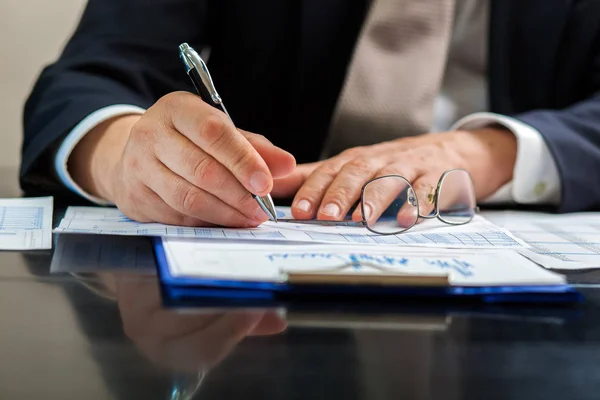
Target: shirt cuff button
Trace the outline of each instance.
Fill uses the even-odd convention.
[[[546,183],[542,182],[536,184],[533,190],[533,194],[536,196],[542,196],[546,190]]]

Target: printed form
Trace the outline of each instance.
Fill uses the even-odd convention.
[[[530,248],[518,250],[521,254],[547,268],[567,270],[575,270],[600,268],[600,213],[579,213],[555,215],[540,213],[510,211],[485,213],[486,217],[501,226],[509,230],[515,235],[529,244]]]
[[[517,249],[526,247],[523,241],[519,240],[507,230],[499,227],[478,216],[469,224],[458,226],[451,226],[436,220],[425,221],[406,232],[395,235],[377,235],[362,227],[327,226],[304,224],[295,224],[291,222],[267,222],[255,229],[197,228],[165,225],[156,223],[140,223],[127,218],[115,208],[81,207],[69,207],[56,231],[62,233],[76,233],[135,236],[154,236],[174,238],[191,238],[209,240],[329,243],[379,246],[412,246],[450,248],[505,249]],[[289,217],[289,208],[277,208],[280,218]]]
[[[22,250],[51,249],[52,245],[52,224],[53,202],[52,196],[42,198],[28,198],[0,199],[0,250]]]

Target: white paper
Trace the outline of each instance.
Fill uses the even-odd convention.
[[[41,198],[28,198],[0,199],[0,250],[20,250],[51,249],[52,245],[52,224],[53,202],[52,197],[45,197]]]
[[[276,245],[255,244],[251,246],[229,243],[209,243],[186,239],[163,238],[163,245],[172,276],[200,277],[238,280],[280,282],[285,280],[285,273],[303,271],[330,270],[337,267],[348,266],[343,272],[372,273],[403,273],[434,276],[448,276],[450,283],[457,286],[549,285],[564,284],[565,278],[542,268],[515,252],[509,251],[471,251],[416,249],[371,248],[356,246],[333,246],[308,244],[291,246],[282,244]]]
[[[527,249],[521,249],[520,253],[547,268],[567,270],[589,269],[600,268],[600,213],[579,213],[555,215],[542,213],[520,212],[508,212],[486,212],[486,216],[498,224],[510,230],[514,235],[520,237],[531,246]]]
[[[350,244],[378,246],[414,246],[448,248],[513,249],[527,247],[524,243],[516,238],[507,231],[478,216],[469,224],[458,226],[451,226],[436,220],[425,221],[406,232],[396,235],[376,235],[361,227],[325,226],[305,224],[267,222],[255,229],[199,228],[172,226],[155,223],[138,223],[127,218],[116,209],[112,208],[80,207],[69,207],[64,217],[56,231],[63,233],[77,233],[140,236],[154,236],[202,239],[206,240],[263,241]],[[280,216],[289,216],[289,208],[279,208]]]

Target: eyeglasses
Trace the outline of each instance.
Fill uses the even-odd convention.
[[[389,175],[377,177],[367,182],[363,187],[361,192],[360,207],[356,206],[351,220],[337,221],[309,220],[299,220],[291,219],[279,221],[327,226],[351,226],[366,227],[369,231],[381,235],[392,235],[401,233],[406,231],[415,225],[419,219],[432,219],[436,218],[447,224],[454,225],[462,225],[471,221],[478,210],[473,183],[468,172],[462,169],[453,169],[445,172],[440,178],[435,188],[431,187],[427,197],[428,208],[432,206],[431,212],[425,215],[420,212],[419,201],[414,188],[407,179],[399,175]]]

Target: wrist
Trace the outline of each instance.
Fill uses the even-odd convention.
[[[100,124],[85,135],[83,139],[79,142],[71,154],[68,161],[68,170],[75,182],[84,190],[94,196],[110,201],[114,201],[114,190],[115,170],[125,148],[132,127],[141,117],[137,115],[128,115],[114,118]]]
[[[471,146],[461,146],[464,155],[470,166],[469,171],[472,176],[478,198],[484,198],[494,193],[501,187],[512,180],[517,153],[517,140],[515,135],[508,129],[499,125],[492,125],[476,129],[459,131],[469,139]]]

